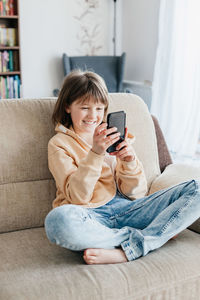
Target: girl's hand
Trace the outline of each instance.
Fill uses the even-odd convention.
[[[123,161],[130,162],[134,160],[135,158],[134,154],[133,149],[129,143],[128,142],[127,140],[128,132],[126,127],[125,132],[125,140],[120,143],[116,148],[117,151],[110,153],[110,155],[114,155],[119,158],[119,159]]]
[[[97,126],[94,132],[93,138],[93,142],[92,151],[100,155],[106,154],[105,153],[108,147],[115,143],[115,142],[119,140],[120,133],[115,131],[117,131],[117,128],[115,127],[108,129],[107,128],[107,123],[102,123],[101,125]],[[108,135],[111,134],[112,132],[112,135]],[[114,133],[115,132],[117,133]]]

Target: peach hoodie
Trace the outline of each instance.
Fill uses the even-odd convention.
[[[124,196],[133,200],[144,196],[147,191],[147,183],[142,164],[136,157],[132,162],[126,162],[116,159],[115,175],[113,175],[111,167],[106,160],[104,155],[99,155],[93,152],[90,145],[74,132],[72,127],[69,129],[58,123],[55,130],[58,133],[50,139],[48,146],[48,158],[49,168],[56,182],[57,189],[56,198],[53,202],[53,208],[65,204],[74,204],[86,207],[99,207],[107,203],[115,196],[117,187]],[[110,157],[111,159],[115,159],[115,157]]]

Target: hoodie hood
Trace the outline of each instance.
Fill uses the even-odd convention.
[[[63,125],[59,123],[58,123],[55,128],[55,130],[57,133],[61,133],[71,137],[77,141],[81,146],[88,150],[90,150],[92,146],[90,145],[82,138],[77,134],[75,132],[72,126],[69,127],[71,128],[68,128]]]

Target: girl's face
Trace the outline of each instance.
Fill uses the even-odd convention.
[[[84,102],[80,102],[79,99],[71,104],[69,108],[66,108],[66,112],[71,114],[72,124],[73,122],[73,128],[76,133],[83,137],[88,134],[93,136],[95,128],[103,121],[104,115],[105,106],[102,102],[95,103],[94,99],[90,98]]]

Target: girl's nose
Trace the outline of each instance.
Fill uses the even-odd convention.
[[[92,109],[90,110],[89,111],[89,117],[94,118],[96,117],[96,110]]]

